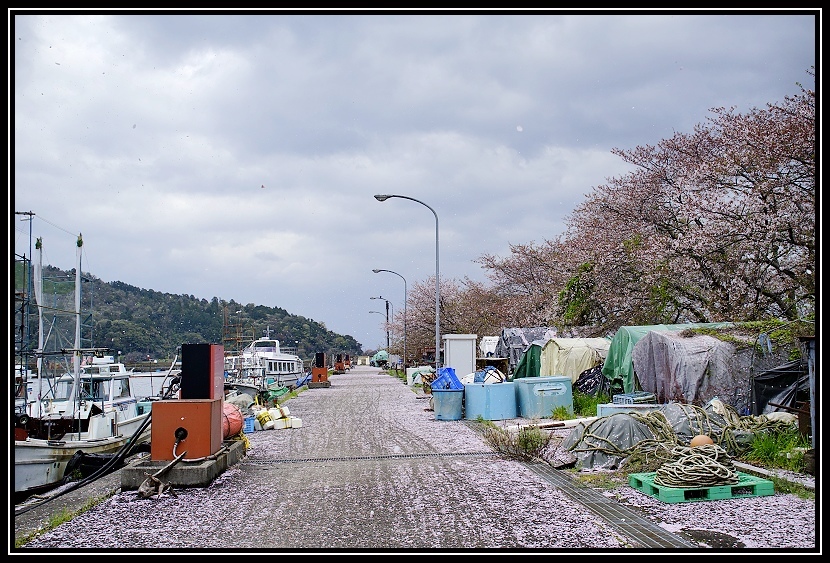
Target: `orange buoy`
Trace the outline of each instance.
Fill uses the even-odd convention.
[[[696,435],[691,439],[690,444],[691,447],[695,447],[703,445],[712,444],[714,443],[710,437],[706,435]]]
[[[240,433],[243,428],[243,415],[239,407],[231,403],[223,402],[223,417],[222,421],[223,439],[227,439]]]

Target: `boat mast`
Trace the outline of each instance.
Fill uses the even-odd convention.
[[[24,400],[28,398],[27,388],[28,380],[29,357],[31,352],[31,331],[29,314],[32,289],[31,271],[32,267],[32,227],[34,212],[15,212],[15,215],[29,216],[23,219],[29,222],[29,242],[28,267],[25,252],[22,261],[24,267],[23,274],[24,288],[22,293],[21,308],[21,337],[18,346],[20,373],[20,388],[15,390],[16,394],[19,390]],[[13,374],[13,386],[15,384]]]
[[[38,314],[38,343],[36,359],[36,366],[38,382],[38,389],[37,396],[38,404],[41,403],[43,390],[43,359],[44,337],[43,323],[42,264],[42,238],[38,237],[35,247],[37,251],[38,255],[37,265],[33,272],[33,276],[35,277],[34,292]]]
[[[83,242],[81,233],[79,234],[76,245],[75,299],[75,308],[74,313],[76,321],[75,328],[75,337],[73,355],[73,385],[70,393],[69,400],[73,405],[73,409],[72,418],[75,419],[76,407],[80,408],[75,399],[79,396],[78,389],[80,377],[80,351],[81,314],[80,310],[81,306],[81,258]],[[80,439],[80,418],[78,418],[78,430]]]

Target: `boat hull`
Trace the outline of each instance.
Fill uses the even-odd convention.
[[[149,415],[145,414],[123,422],[118,427],[119,435],[94,439],[81,434],[68,434],[60,440],[53,440],[30,438],[15,441],[14,492],[18,494],[37,491],[56,486],[63,481],[67,465],[71,458],[79,451],[89,454],[105,454],[118,452],[136,433]],[[137,443],[149,441],[151,435],[149,423],[132,442]]]

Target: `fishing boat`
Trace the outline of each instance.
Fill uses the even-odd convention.
[[[14,445],[15,460],[14,477],[16,494],[42,490],[64,482],[67,464],[78,451],[88,454],[114,454],[129,443],[133,445],[150,440],[150,409],[140,413],[137,398],[131,393],[130,374],[123,364],[111,362],[105,358],[73,374],[66,374],[56,380],[50,396],[28,406],[29,415],[22,426],[23,433],[16,429]]]
[[[181,369],[176,367],[175,359],[173,364],[168,370],[142,371],[132,370],[130,380],[133,393],[139,400],[140,404],[147,401],[166,400],[179,398],[179,392],[181,385]]]
[[[77,241],[77,265],[75,269],[75,341],[73,349],[61,349],[60,354],[71,358],[71,367],[52,381],[45,393],[42,365],[44,351],[42,326],[39,327],[39,343],[36,353],[38,362],[36,399],[30,400],[28,374],[21,371],[20,391],[16,396],[15,408],[19,407],[17,398],[25,398],[24,412],[14,414],[14,492],[16,498],[51,488],[65,482],[68,465],[76,454],[111,455],[150,440],[150,409],[139,409],[138,400],[132,393],[130,382],[131,373],[120,362],[114,362],[112,356],[104,356],[105,349],[81,349],[81,254],[83,241],[80,235]],[[41,282],[38,275],[35,291],[39,319],[42,319],[43,304]],[[82,366],[82,358],[87,354],[96,356],[86,363]],[[42,248],[38,239],[37,251]]]
[[[248,344],[238,353],[230,353],[225,356],[225,391],[233,390],[266,400],[271,399],[282,394],[286,391],[297,387],[298,382],[305,376],[304,361],[296,354],[281,350],[279,341],[267,335]]]

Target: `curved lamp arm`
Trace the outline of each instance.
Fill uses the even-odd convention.
[[[435,233],[435,254],[436,258],[435,271],[435,363],[436,375],[438,374],[440,363],[440,294],[439,271],[439,222],[438,215],[432,207],[422,201],[405,195],[389,194],[378,194],[373,197],[380,202],[385,201],[390,198],[399,198],[411,200],[421,204],[428,208],[434,214],[436,226]]]

